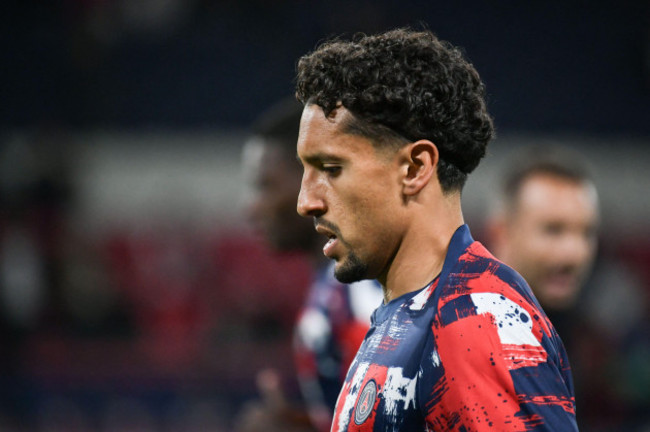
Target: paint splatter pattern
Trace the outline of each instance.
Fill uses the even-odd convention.
[[[573,386],[566,354],[561,341],[523,279],[513,270],[496,260],[480,243],[474,241],[464,225],[453,236],[441,275],[424,289],[401,297],[377,309],[373,315],[371,327],[349,371],[338,399],[332,431],[383,431],[572,431],[576,429]]]

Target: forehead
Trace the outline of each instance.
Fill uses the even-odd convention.
[[[280,145],[267,140],[261,137],[255,136],[246,141],[242,153],[242,161],[244,172],[250,176],[268,175],[275,172],[285,172],[292,169],[299,170],[299,165],[291,153]]]
[[[584,181],[577,181],[551,174],[542,173],[532,175],[523,182],[518,194],[517,201],[520,212],[542,217],[595,219],[598,212],[598,200],[596,190],[592,183]]]
[[[374,153],[374,147],[368,138],[344,132],[344,125],[350,113],[343,107],[336,108],[327,118],[319,105],[306,105],[301,118],[297,149],[298,157],[305,162],[309,162],[313,159],[334,158],[342,158],[351,156],[355,154],[362,154],[366,155],[370,152]]]

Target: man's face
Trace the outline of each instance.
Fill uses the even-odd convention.
[[[519,195],[515,198],[511,217],[506,220],[504,251],[508,257],[506,261],[526,279],[541,304],[549,310],[561,310],[571,307],[575,302],[585,278],[593,262],[596,248],[596,232],[598,220],[598,203],[595,188],[589,183],[580,183],[549,174],[534,174],[523,183]]]
[[[378,277],[386,272],[391,259],[398,246],[405,219],[402,211],[399,175],[398,152],[387,150],[376,150],[367,138],[342,132],[341,125],[350,114],[344,107],[339,107],[326,119],[320,106],[307,105],[302,115],[297,150],[304,169],[297,209],[302,216],[313,217],[316,230],[329,238],[322,250],[326,256],[336,261],[335,276],[342,282],[348,283],[358,280]]]
[[[312,224],[297,215],[295,206],[300,187],[301,169],[293,153],[290,154],[279,145],[268,142],[260,138],[253,138],[246,143],[243,154],[243,161],[244,171],[251,187],[248,210],[251,221],[256,231],[263,235],[271,247],[279,251],[302,250],[308,250],[314,242],[315,235]]]

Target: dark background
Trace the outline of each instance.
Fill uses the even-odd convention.
[[[579,390],[584,431],[648,431],[650,407],[650,243],[648,186],[650,174],[650,1],[489,1],[113,0],[6,1],[0,5],[0,429],[4,431],[230,431],[242,406],[256,396],[255,373],[268,366],[277,368],[290,398],[297,393],[290,346],[293,323],[312,273],[304,256],[271,254],[248,230],[238,200],[244,189],[239,152],[251,121],[275,101],[292,93],[296,61],[325,38],[386,30],[401,26],[432,29],[439,37],[462,47],[484,80],[499,136],[465,190],[463,207],[478,240],[487,199],[504,154],[520,144],[559,143],[575,147],[591,161],[602,202],[603,222],[597,266],[580,304],[585,319],[575,316],[578,346],[576,377],[587,377],[589,391]]]
[[[490,107],[500,130],[512,130],[650,135],[650,8],[647,1],[471,1],[449,2],[425,1],[343,1],[312,2],[303,0],[265,1],[129,1],[70,0],[57,2],[9,1],[2,6],[1,96],[0,121],[4,127],[28,127],[40,122],[54,122],[77,128],[107,127],[128,128],[156,127],[207,128],[247,125],[262,108],[291,92],[296,60],[326,37],[390,29],[397,26],[428,27],[440,37],[464,48],[488,86]]]

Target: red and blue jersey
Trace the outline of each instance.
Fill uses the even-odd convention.
[[[577,431],[573,385],[566,353],[561,341],[524,280],[513,270],[493,257],[480,243],[473,240],[467,227],[463,224],[452,237],[443,268],[439,276],[425,288],[402,296],[378,308],[373,314],[371,327],[349,371],[337,402],[331,431],[385,432],[390,431]]]

